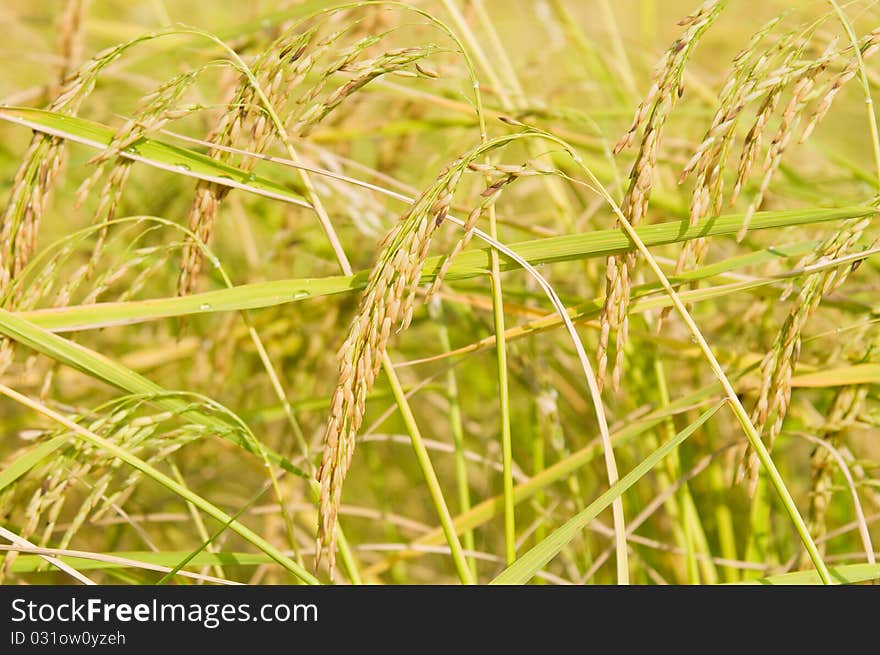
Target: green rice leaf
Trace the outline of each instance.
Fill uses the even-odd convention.
[[[68,435],[61,435],[44,442],[33,448],[29,449],[22,455],[0,471],[0,491],[24,475],[40,462],[68,443],[70,439]]]
[[[263,454],[228,423],[215,415],[200,410],[187,401],[175,396],[166,389],[126,367],[83,346],[40,328],[4,309],[0,309],[0,333],[47,356],[60,363],[78,370],[91,377],[129,393],[153,396],[155,405],[169,411],[183,415],[189,420],[208,428],[242,448],[257,455]],[[309,478],[306,473],[274,451],[264,448],[269,461],[300,477]]]
[[[307,207],[311,206],[298,190],[291,190],[280,184],[216,160],[190,149],[149,138],[142,138],[123,150],[120,156],[168,171],[234,188],[238,188],[255,194]],[[100,150],[106,149],[112,141],[115,131],[105,125],[77,117],[50,111],[23,107],[3,107],[0,111],[0,119],[24,126],[43,133],[56,136]]]
[[[880,579],[880,564],[870,564],[864,563],[829,567],[829,571],[834,581],[841,584],[851,584]],[[815,570],[805,570],[735,583],[732,584],[749,585],[820,585],[821,581]]]
[[[515,561],[489,583],[495,585],[510,585],[526,583],[544,566],[555,557],[562,548],[573,539],[593,520],[614,501],[681,444],[728,402],[726,400],[717,403],[707,410],[695,421],[664,444],[641,462],[588,506]]]
[[[262,308],[364,289],[369,278],[369,271],[362,271],[350,276],[336,276],[282,280],[249,284],[179,297],[123,302],[100,303],[23,312],[19,315],[45,329],[58,332],[130,324],[165,318],[225,311],[237,311]],[[590,232],[521,242],[509,246],[533,265],[607,256],[635,249],[620,230],[601,230]],[[743,219],[742,215],[732,215],[706,221],[691,227],[686,220],[656,224],[640,228],[639,233],[648,245],[660,245],[707,236],[735,235]],[[757,213],[750,224],[751,231],[842,220],[876,214],[874,208],[852,207],[848,208],[768,212]],[[466,251],[458,256],[445,277],[449,280],[460,280],[488,275],[490,268],[490,248]],[[788,251],[780,248],[770,252],[755,253],[738,259],[737,264],[750,265],[783,255]],[[427,259],[422,272],[422,283],[432,282],[442,265],[443,256]],[[736,290],[746,290],[774,283],[772,279],[740,283]],[[692,302],[716,296],[712,289],[696,290]],[[518,270],[519,264],[502,256],[501,271]],[[711,265],[707,273],[726,270],[725,264]],[[662,298],[655,301],[659,307],[668,301]],[[795,248],[792,252],[803,252],[805,248]]]
[[[190,557],[186,566],[254,566],[273,563],[274,559],[263,553],[212,553],[203,551],[193,556],[191,552],[179,551],[127,551],[103,553],[115,557],[133,560],[153,565],[173,567],[186,557]],[[102,570],[126,567],[124,563],[102,561],[90,558],[62,555],[57,557],[78,570]],[[31,554],[21,554],[15,559],[11,570],[18,573],[29,573],[45,571],[45,562],[40,556]]]

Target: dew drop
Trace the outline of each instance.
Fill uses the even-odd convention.
[[[207,311],[211,309],[211,305],[206,303],[204,303],[200,305],[199,308],[201,311]]]
[[[296,291],[293,295],[293,300],[300,300],[308,297],[311,295],[309,291],[303,290],[298,290],[300,291]]]
[[[176,164],[176,168],[183,171],[189,171],[191,170],[189,166],[189,165],[183,163],[180,163]]]

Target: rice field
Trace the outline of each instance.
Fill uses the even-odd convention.
[[[880,578],[880,396],[880,230],[880,134],[873,98],[880,85],[880,10],[873,0],[706,0],[420,0],[415,2],[84,0],[13,0],[0,7],[6,38],[0,80],[0,579],[3,584],[779,584],[862,583]]]

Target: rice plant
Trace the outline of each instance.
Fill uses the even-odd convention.
[[[591,584],[856,583],[880,579],[876,548],[880,515],[878,269],[880,138],[873,96],[880,84],[880,11],[872,0],[744,3],[737,0],[585,0],[427,0],[416,2],[114,3],[66,2],[10,3],[1,9],[9,38],[0,94],[4,188],[0,224],[0,580],[5,584],[90,583],[169,584]]]

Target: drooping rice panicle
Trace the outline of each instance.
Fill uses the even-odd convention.
[[[632,144],[639,129],[644,123],[644,131],[636,158],[630,173],[630,185],[620,209],[634,227],[640,225],[647,216],[663,129],[676,102],[684,93],[683,70],[690,54],[702,35],[719,16],[725,4],[722,0],[710,0],[678,24],[687,28],[667,52],[657,68],[653,85],[639,107],[630,128],[614,148],[616,154]],[[604,380],[607,364],[610,335],[612,331],[616,332],[616,357],[612,372],[612,388],[619,389],[628,335],[628,316],[632,275],[636,262],[635,254],[609,256],[606,261],[605,285],[606,295],[601,318],[601,330],[597,355],[598,363],[597,375],[601,386]]]

